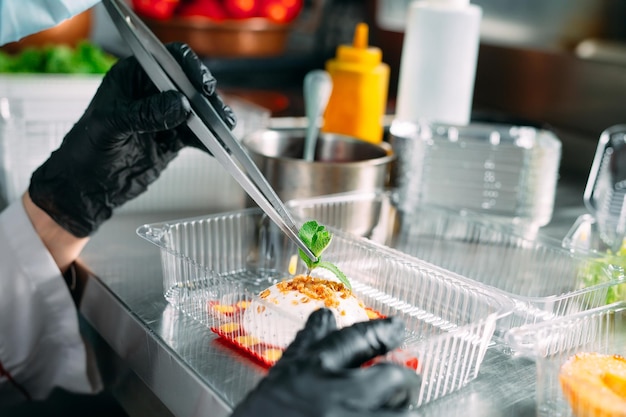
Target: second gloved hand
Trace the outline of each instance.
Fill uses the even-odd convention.
[[[378,363],[372,366],[362,367],[364,363],[397,347],[401,342],[404,330],[403,322],[394,318],[358,323],[337,331],[333,313],[326,309],[320,309],[311,314],[304,329],[299,332],[294,342],[287,348],[282,357],[270,370],[267,376],[236,408],[231,417],[283,416],[294,417],[375,417],[397,417],[409,415],[408,407],[415,399],[420,387],[421,379],[414,371],[399,365],[388,363]]]
[[[84,114],[65,137],[62,144],[32,176],[29,191],[32,201],[49,215],[61,226],[77,237],[86,237],[112,215],[113,209],[143,193],[185,145],[202,147],[191,131],[183,124],[189,115],[189,103],[183,95],[176,91],[159,92],[133,56],[121,60],[109,71]],[[216,80],[187,45],[177,43],[166,45],[192,82],[213,105],[230,128],[234,127],[235,119],[229,107],[225,106],[216,92]]]

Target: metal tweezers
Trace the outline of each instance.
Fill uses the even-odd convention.
[[[187,125],[202,143],[269,217],[311,260],[317,261],[317,258],[299,237],[297,226],[280,199],[256,165],[211,104],[193,85],[176,60],[162,43],[133,11],[121,0],[103,0],[103,4],[120,34],[144,70],[160,91],[177,90],[186,96],[191,105],[191,113],[187,121]]]

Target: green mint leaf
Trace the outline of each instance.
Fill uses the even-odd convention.
[[[350,290],[352,290],[351,284],[345,274],[335,265],[329,262],[321,261],[320,261],[317,266],[328,270],[332,272],[339,280],[341,282]]]
[[[298,251],[300,257],[307,266],[309,275],[315,267],[322,267],[334,273],[337,277],[347,288],[351,289],[351,284],[343,272],[333,264],[329,262],[325,262],[321,260],[321,254],[329,245],[332,239],[332,235],[324,226],[319,224],[316,221],[312,220],[304,223],[299,231],[299,236],[304,243],[318,259],[314,263],[300,248]]]
[[[306,245],[310,248],[311,244],[319,226],[317,222],[313,220],[304,223],[301,227],[299,231],[299,236]]]
[[[319,257],[322,253],[328,246],[332,240],[332,236],[330,232],[323,227],[325,226],[319,226],[317,231],[312,240],[310,249],[315,255]]]
[[[332,238],[331,234],[323,225],[319,225],[315,220],[305,222],[299,231],[299,236],[315,256],[319,257],[329,244]]]

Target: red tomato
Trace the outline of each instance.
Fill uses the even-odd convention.
[[[254,17],[258,16],[258,13],[260,4],[260,0],[223,0],[223,5],[229,17],[236,19],[242,19]]]
[[[189,18],[196,17],[208,18],[217,21],[221,21],[227,18],[228,16],[224,8],[219,0],[195,0],[190,2],[183,2],[176,12],[177,16]]]
[[[172,17],[176,8],[180,2],[180,0],[132,0],[133,9],[140,15],[150,18],[164,20]]]
[[[303,6],[303,0],[261,0],[260,15],[278,23],[285,23],[294,20],[300,12]]]

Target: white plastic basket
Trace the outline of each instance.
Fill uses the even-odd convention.
[[[35,75],[31,74],[9,75],[0,75],[0,205],[3,206],[17,199],[28,187],[31,173],[48,158],[49,154],[60,145],[64,135],[81,116],[100,84],[102,76]]]
[[[0,76],[0,209],[19,198],[28,186],[32,172],[60,145],[64,136],[81,116],[96,92],[102,80],[100,75],[69,75],[8,74]],[[245,192],[215,159],[196,149],[187,148],[182,150],[178,156],[167,168],[156,182],[150,186],[147,192],[121,207],[118,211],[133,212],[181,210],[201,210],[210,208],[214,211],[243,207],[245,203]],[[222,97],[234,110],[239,122],[233,133],[240,138],[250,132],[263,127],[269,122],[269,111],[234,97]]]

